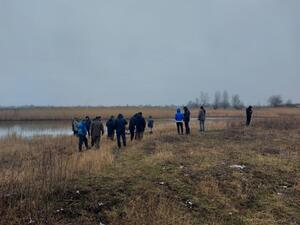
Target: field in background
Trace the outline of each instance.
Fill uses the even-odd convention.
[[[241,121],[208,121],[208,132],[201,136],[197,131],[197,123],[192,123],[192,136],[177,136],[174,124],[157,126],[154,135],[146,134],[144,141],[130,143],[125,150],[118,151],[115,143],[102,138],[101,151],[90,150],[82,153],[77,152],[77,140],[73,137],[39,137],[28,139],[11,136],[0,140],[0,224],[50,224],[71,225],[109,224],[190,225],[194,224],[217,225],[293,225],[300,224],[300,182],[299,154],[300,138],[300,119],[282,117],[256,121],[251,128],[244,128]]]
[[[124,114],[127,118],[131,117],[135,113],[141,111],[147,116],[152,115],[154,118],[159,119],[173,118],[176,109],[168,107],[39,107],[33,108],[7,109],[0,109],[0,121],[19,120],[70,120],[76,117],[82,118],[89,114],[90,117],[94,117],[100,115],[105,119],[109,118],[112,114],[116,116],[120,113]],[[269,117],[292,116],[300,116],[300,108],[254,108],[254,116],[259,117]],[[245,114],[245,110],[225,109],[227,110],[221,109],[216,110],[212,109],[207,110],[209,117],[243,117]],[[197,117],[198,109],[191,109],[192,117]]]

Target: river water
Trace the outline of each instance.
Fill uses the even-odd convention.
[[[71,121],[12,121],[6,122],[0,121],[0,138],[2,138],[11,135],[15,135],[23,137],[46,136],[55,136],[68,135],[72,135]],[[160,119],[155,121],[155,125],[170,124],[175,122],[171,119]],[[223,118],[207,118],[207,120],[211,122],[214,121],[216,122],[226,120],[235,120],[232,118],[221,117]],[[195,122],[196,118],[191,120]],[[105,121],[102,122],[105,124]]]

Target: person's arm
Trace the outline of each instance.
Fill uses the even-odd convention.
[[[100,127],[102,134],[103,136],[104,134],[105,133],[103,124],[101,123]]]

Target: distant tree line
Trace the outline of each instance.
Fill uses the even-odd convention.
[[[208,92],[201,92],[199,98],[198,96],[195,100],[189,101],[187,105],[192,108],[197,107],[204,106],[208,108],[221,109],[221,108],[225,109],[232,108],[237,109],[241,109],[245,107],[244,103],[243,102],[238,94],[233,94],[231,97],[226,90],[222,92],[218,91],[215,92],[214,97],[211,102]],[[268,98],[268,106],[275,107],[285,106],[288,107],[293,107],[297,106],[297,104],[293,104],[291,100],[290,99],[285,102],[284,103],[283,99],[281,95],[273,95]]]

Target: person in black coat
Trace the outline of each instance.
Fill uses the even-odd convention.
[[[131,141],[133,141],[134,137],[135,137],[136,125],[136,120],[137,114],[134,114],[131,118],[129,122],[129,128]]]
[[[115,121],[114,116],[111,116],[109,120],[108,120],[106,124],[107,130],[107,138],[113,140],[114,140],[115,128]]]
[[[184,110],[183,119],[184,121],[186,133],[188,136],[190,133],[190,125],[189,127],[190,119],[190,112],[189,110],[185,105]]]
[[[251,122],[253,111],[253,110],[252,106],[249,106],[246,110],[246,126],[249,126]]]
[[[141,140],[143,138],[143,134],[145,130],[146,125],[146,121],[144,117],[143,116],[142,112],[139,112],[137,115],[135,122],[136,120],[136,139]]]
[[[88,115],[87,117],[86,115],[85,120],[87,131],[89,136],[91,136],[91,134],[90,130],[92,121],[91,120]]]
[[[115,122],[115,125],[117,137],[117,143],[119,148],[121,148],[121,137],[122,139],[124,148],[126,145],[126,127],[127,123],[126,118],[125,120],[122,114],[119,114]]]

